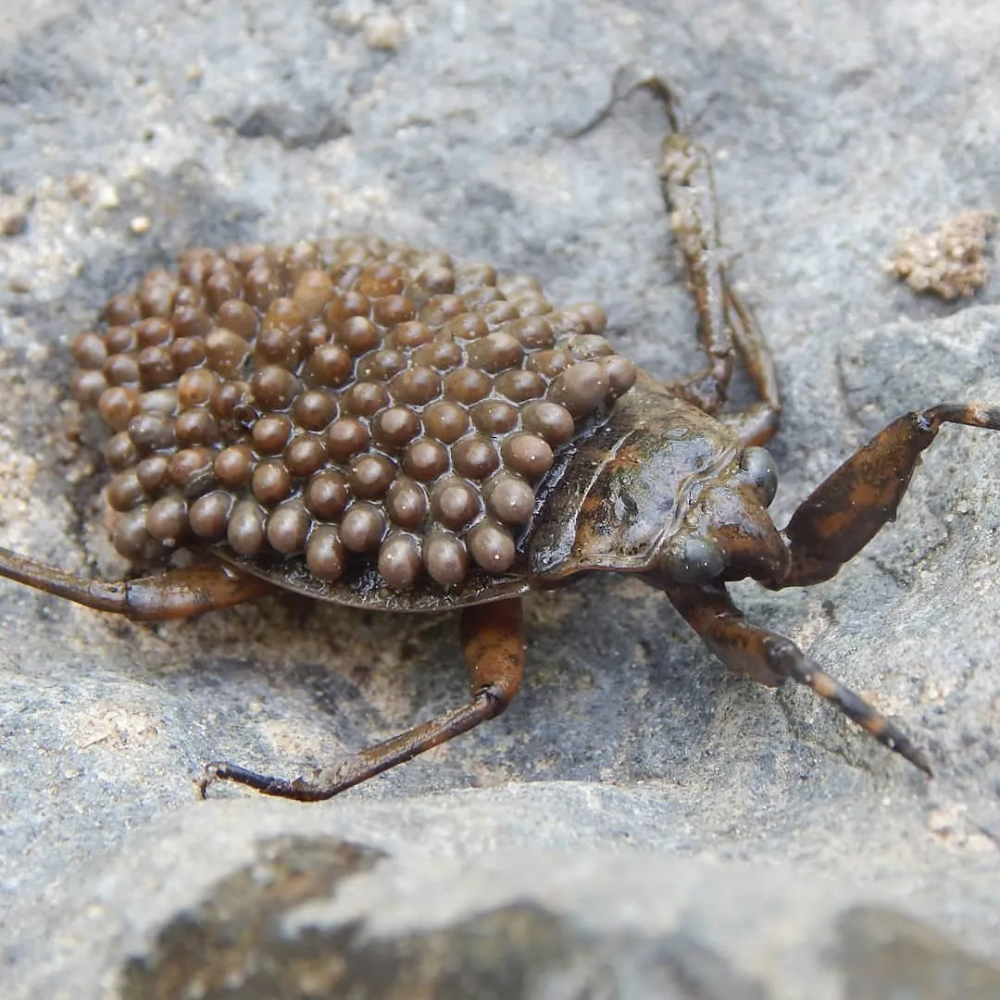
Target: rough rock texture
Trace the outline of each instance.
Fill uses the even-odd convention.
[[[770,594],[742,585],[737,597],[756,619],[785,630],[825,666],[902,720],[928,745],[939,775],[930,783],[802,690],[766,691],[727,676],[659,596],[631,580],[601,578],[528,603],[530,671],[520,697],[501,720],[328,804],[304,807],[222,791],[200,803],[189,780],[204,760],[227,757],[289,773],[383,737],[464,697],[453,619],[394,619],[275,598],[189,623],[134,627],[7,584],[0,588],[0,993],[15,997],[330,995],[349,982],[360,996],[396,996],[406,975],[429,995],[650,996],[788,998],[893,997],[995,997],[1000,991],[1000,600],[998,562],[1000,436],[949,427],[923,462],[897,523],[837,580],[802,593]],[[1000,284],[987,286],[971,306],[919,298],[879,270],[899,231],[1000,204],[1000,97],[995,67],[1000,8],[982,0],[808,6],[793,2],[430,2],[285,4],[39,0],[0,17],[0,190],[9,209],[0,240],[0,543],[88,574],[121,572],[101,522],[93,427],[68,400],[68,341],[112,293],[189,245],[314,237],[330,229],[365,229],[534,272],[560,301],[601,300],[615,347],[665,376],[697,365],[691,314],[653,172],[663,113],[648,95],[633,95],[593,129],[620,69],[653,70],[674,81],[716,161],[726,237],[740,281],[777,353],[788,409],[774,452],[784,477],[774,508],[779,523],[840,458],[899,411],[949,398],[1000,401]]]

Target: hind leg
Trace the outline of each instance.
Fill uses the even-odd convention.
[[[745,444],[763,444],[776,434],[781,409],[780,394],[772,356],[763,335],[751,312],[728,281],[727,256],[722,247],[713,173],[709,153],[685,134],[670,87],[654,76],[637,84],[630,89],[646,89],[663,105],[672,129],[662,142],[659,167],[662,192],[674,235],[685,261],[688,283],[696,309],[699,341],[708,360],[704,369],[669,387],[708,413],[718,414],[726,400],[737,354],[742,362],[760,399],[743,412],[724,415],[721,419],[735,429]]]
[[[719,418],[732,427],[745,444],[763,445],[777,432],[781,409],[780,394],[771,353],[750,311],[728,281],[727,256],[722,248],[711,160],[706,150],[687,137],[671,87],[658,77],[649,76],[627,86],[618,78],[610,102],[586,125],[572,133],[572,137],[584,136],[606,120],[619,102],[639,90],[647,91],[662,105],[671,129],[662,144],[658,169],[664,201],[674,235],[685,261],[688,283],[696,309],[698,337],[708,361],[695,375],[667,384],[670,391],[708,413],[718,415],[725,403],[737,355],[746,369],[760,399],[744,411],[723,415]]]
[[[77,577],[0,547],[0,576],[97,610],[120,614],[137,621],[155,621],[182,618],[239,604],[276,591],[273,586],[256,577],[238,573],[219,563],[206,563],[129,581],[108,582]]]

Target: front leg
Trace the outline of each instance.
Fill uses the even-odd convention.
[[[865,547],[885,524],[895,519],[897,508],[907,488],[920,454],[932,444],[942,424],[952,423],[989,429],[1000,429],[1000,408],[979,404],[942,404],[920,412],[912,412],[891,423],[846,461],[813,492],[796,510],[784,532],[789,546],[790,561],[788,571],[779,579],[760,582],[772,589],[809,585],[829,579],[846,563]]]

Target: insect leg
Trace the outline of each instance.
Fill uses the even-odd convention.
[[[13,580],[97,610],[121,614],[136,621],[153,621],[182,618],[235,605],[274,592],[275,588],[261,579],[235,572],[219,564],[208,563],[165,572],[154,576],[127,581],[109,582],[80,578],[0,547],[0,577]]]
[[[697,310],[699,339],[708,361],[707,367],[680,383],[673,384],[669,387],[708,413],[716,413],[724,403],[734,364],[734,343],[727,315],[724,255],[720,246],[714,187],[709,157],[706,151],[681,132],[673,131],[662,142],[659,170],[663,195],[673,232],[685,261],[689,285]]]
[[[781,408],[780,391],[773,359],[762,332],[753,315],[735,291],[727,285],[725,290],[727,320],[741,360],[757,391],[760,400],[741,411],[719,415],[719,419],[734,429],[745,445],[763,445],[773,438],[779,427]]]
[[[708,365],[689,379],[670,385],[672,389],[710,414],[719,411],[725,400],[734,365],[734,350],[738,353],[761,399],[746,410],[722,419],[736,429],[745,444],[763,444],[776,433],[781,409],[779,390],[773,360],[761,331],[749,309],[728,282],[726,256],[722,248],[711,160],[706,150],[685,135],[672,92],[666,82],[651,76],[630,88],[648,90],[664,106],[672,131],[663,141],[659,169],[662,191],[674,234],[685,260],[689,284],[697,310],[699,339],[708,358]]]
[[[818,695],[831,703],[886,747],[898,753],[927,774],[933,775],[928,759],[906,734],[854,692],[810,662],[802,651],[788,638],[749,622],[733,603],[723,586],[671,585],[666,591],[677,609],[707,645],[731,672],[767,686],[781,686],[788,678],[808,686]]]
[[[951,423],[1000,430],[1000,408],[979,404],[942,404],[921,412],[911,412],[891,423],[848,459],[799,506],[784,531],[791,558],[788,572],[781,579],[761,582],[773,589],[794,586],[805,586],[831,578],[872,539],[886,523],[895,519],[897,508],[908,486],[919,456],[934,440],[942,424]]]
[[[220,762],[208,764],[199,785],[203,795],[210,784],[218,780],[228,780],[249,786],[265,794],[305,801],[324,800],[433,748],[502,713],[520,686],[524,663],[523,621],[520,599],[508,599],[495,603],[467,608],[463,613],[461,635],[463,655],[471,677],[471,701],[462,707],[357,753],[331,767],[317,770],[311,780],[299,777],[291,780],[263,775],[234,764]]]
[[[589,123],[572,134],[574,138],[594,130],[610,116],[617,104],[639,90],[647,91],[661,104],[671,130],[662,143],[659,166],[662,193],[672,228],[685,261],[689,285],[697,311],[699,339],[709,363],[694,375],[668,385],[669,390],[712,415],[724,405],[732,374],[735,354],[739,354],[762,400],[725,421],[734,426],[745,444],[763,444],[776,432],[781,408],[773,362],[765,341],[750,312],[727,281],[726,255],[722,249],[711,160],[707,151],[688,137],[673,90],[664,80],[652,74],[629,84],[625,71],[617,76],[610,100]]]

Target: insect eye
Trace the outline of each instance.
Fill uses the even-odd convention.
[[[673,540],[670,545],[660,556],[660,566],[678,583],[707,583],[720,575],[726,566],[721,549],[712,539],[688,536]]]
[[[741,460],[741,468],[747,481],[760,493],[765,507],[769,506],[773,500],[778,484],[776,464],[768,451],[760,447],[749,447],[743,453]]]

